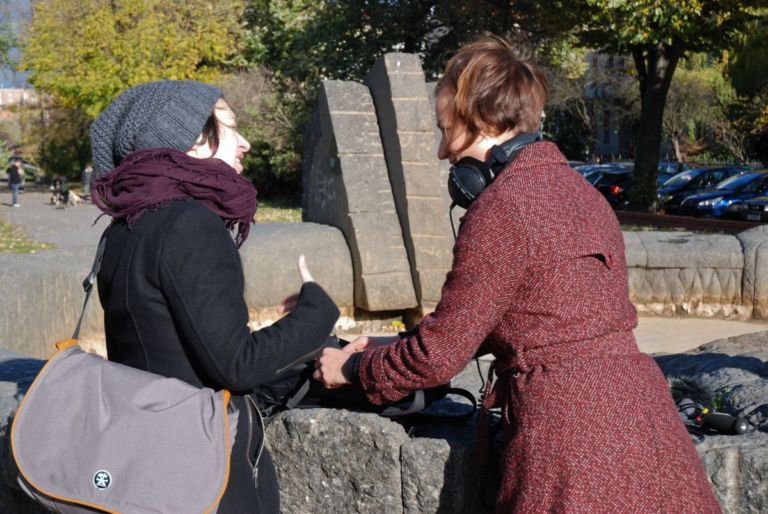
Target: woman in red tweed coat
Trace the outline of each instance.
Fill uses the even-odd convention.
[[[698,456],[678,414],[663,376],[653,359],[639,352],[632,331],[636,324],[636,311],[630,302],[623,239],[617,219],[605,199],[571,168],[553,143],[539,141],[524,148],[470,206],[463,219],[454,249],[454,260],[435,311],[423,319],[413,334],[384,345],[360,337],[347,351],[325,349],[314,375],[329,387],[358,382],[375,404],[398,400],[415,390],[444,384],[461,371],[479,350],[493,353],[497,382],[484,400],[485,407],[501,406],[506,441],[502,459],[503,480],[497,501],[497,512],[560,512],[707,513],[720,511]],[[443,134],[438,157],[455,163],[465,157],[488,160],[491,148],[519,134],[537,131],[547,92],[546,78],[531,62],[519,58],[506,40],[486,37],[461,49],[450,61],[436,91],[438,124]]]

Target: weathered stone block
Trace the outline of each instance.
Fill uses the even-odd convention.
[[[401,448],[403,501],[403,506],[405,514],[452,513],[464,513],[483,512],[478,503],[476,478],[477,474],[472,446],[456,441],[451,441],[444,439],[418,438],[407,441]]]
[[[414,132],[399,131],[398,135],[400,140],[401,158],[403,162],[429,162],[436,164],[436,156],[433,152],[433,136],[430,131]]]
[[[744,257],[744,270],[742,286],[744,304],[750,306],[753,310],[753,316],[764,320],[768,319],[768,226],[762,225],[736,235],[742,246]]]
[[[381,155],[381,145],[379,137],[379,131],[375,116],[371,113],[346,113],[332,112],[333,127],[338,154],[366,154]]]
[[[724,235],[695,235],[685,232],[638,232],[638,236],[646,250],[647,259],[646,266],[652,268],[743,268],[743,257],[740,243],[734,236]]]
[[[424,75],[420,59],[417,54],[393,52],[384,55],[383,59],[386,63],[387,68],[391,74],[420,74],[422,78],[421,82],[424,82]]]
[[[390,272],[382,274],[367,274],[362,276],[362,291],[365,303],[362,308],[372,311],[379,311],[387,309],[392,305],[396,305],[396,309],[404,310],[416,307],[417,303],[414,296],[403,295],[401,284],[411,281],[411,276],[409,272]],[[362,303],[363,298],[359,299]]]
[[[346,188],[347,204],[350,213],[369,212],[373,207],[375,211],[389,211],[394,212],[394,201],[387,174],[385,161],[382,155],[378,156],[374,155],[369,156],[359,155],[341,155],[339,159],[339,163],[344,171],[344,183]]]
[[[447,190],[447,183],[441,183],[439,173],[436,175],[434,163],[420,162],[403,162],[403,171],[405,176],[408,176],[409,184],[409,196],[414,197],[439,197],[444,203],[443,193],[443,189]],[[444,211],[447,215],[448,209],[448,205],[444,205]]]
[[[415,248],[418,248],[416,238],[424,238],[419,242],[428,242],[428,237],[439,238],[434,241],[441,245],[449,252],[453,245],[453,238],[446,229],[448,214],[447,210],[443,211],[443,206],[442,199],[438,196],[431,196],[429,197],[409,197],[407,204],[409,211],[409,217],[413,219],[411,231],[411,235],[414,240]]]
[[[452,262],[453,254],[448,245],[453,243],[452,239],[441,236],[423,235],[418,234],[413,236],[415,240],[419,240],[422,246],[416,256],[426,269],[438,269],[447,271],[451,267],[445,267],[445,262]],[[449,239],[445,242],[443,239]]]
[[[626,263],[628,268],[637,267],[646,267],[646,251],[637,232],[632,232],[624,231],[623,235],[625,246],[625,253]]]
[[[337,305],[350,307],[353,303],[353,274],[351,256],[344,236],[340,230],[332,226],[306,222],[302,223],[260,223],[252,226],[249,238],[240,250],[245,280],[245,298],[249,309],[255,310],[278,307],[289,295],[296,293],[302,285],[296,269],[296,263],[299,255],[304,254],[309,268],[315,279],[328,293]]]
[[[451,269],[430,269],[419,272],[419,281],[431,290],[441,291],[446,279],[447,274]],[[436,304],[441,299],[439,297],[426,299],[426,301]]]
[[[394,202],[384,155],[370,93],[365,86],[353,82],[323,81],[317,107],[305,139],[305,150],[303,158],[303,184],[311,190],[320,188],[321,193],[305,192],[303,197],[304,220],[331,224],[341,230],[347,241],[353,262],[355,306],[374,311],[409,308],[416,305],[413,280],[402,281],[403,273],[411,274],[403,238],[403,233],[394,208]],[[387,273],[397,280],[388,285],[386,294],[372,290],[375,281],[364,282],[364,275]]]
[[[419,96],[412,98],[393,98],[394,108],[398,114],[397,121],[398,129],[402,130],[432,132],[434,115],[432,111],[435,105],[428,103],[423,90]]]
[[[298,513],[347,512],[374,513],[402,513],[402,485],[400,455],[400,446],[408,440],[408,436],[400,425],[373,414],[357,414],[340,410],[302,409],[287,412],[278,417],[267,429],[267,440],[278,472],[282,512]]]
[[[325,80],[322,84],[319,96],[323,96],[325,100],[318,100],[319,103],[325,103],[330,106],[330,111],[342,113],[349,112],[370,114],[374,112],[373,101],[367,88],[358,83],[348,81],[332,80]]]
[[[440,191],[446,184],[441,182],[436,160],[434,141],[433,116],[420,64],[417,57],[401,54],[386,54],[373,67],[366,80],[371,90],[376,107],[395,204],[403,233],[416,295],[419,302],[435,303],[439,298],[439,292],[430,281],[428,290],[420,281],[427,262],[420,258],[419,246],[422,242],[416,235],[449,236],[449,226]],[[451,260],[437,264],[440,269],[449,268]],[[453,245],[446,239],[442,242],[449,248]],[[441,255],[431,250],[427,251],[432,255]]]

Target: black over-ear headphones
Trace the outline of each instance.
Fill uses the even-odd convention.
[[[498,174],[508,163],[514,159],[523,148],[539,139],[538,134],[522,133],[503,143],[492,147],[489,159],[483,162],[472,157],[464,157],[451,167],[449,174],[448,185],[449,193],[454,204],[467,209],[470,205],[491,182],[495,179]]]

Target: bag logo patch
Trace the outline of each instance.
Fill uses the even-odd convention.
[[[95,473],[93,478],[93,482],[95,487],[100,490],[104,490],[108,488],[111,484],[112,480],[111,476],[109,472],[105,470],[100,470]]]

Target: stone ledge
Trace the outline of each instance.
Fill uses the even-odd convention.
[[[268,443],[274,457],[280,478],[282,510],[286,513],[327,512],[484,513],[478,482],[479,473],[473,457],[475,424],[471,423],[457,427],[420,427],[411,438],[401,425],[376,415],[326,409],[306,409],[282,413],[268,428]],[[656,358],[668,378],[694,380],[703,390],[713,393],[726,391],[723,400],[732,413],[746,417],[757,429],[743,436],[709,436],[697,448],[725,513],[768,512],[768,440],[768,331],[711,342],[685,354],[661,355]],[[8,420],[43,361],[0,349],[0,433],[7,432]],[[0,484],[0,512],[43,513],[27,501],[23,493],[7,485],[14,482],[13,467],[9,465],[7,447],[0,445],[3,480]],[[480,384],[473,363],[453,381],[457,386],[476,391]],[[487,370],[488,361],[481,361],[481,366]],[[483,492],[493,494],[492,485]]]

